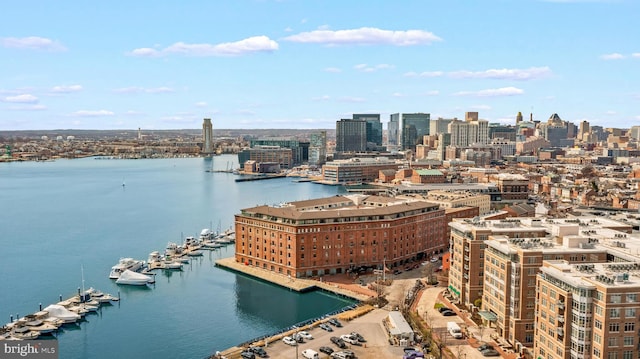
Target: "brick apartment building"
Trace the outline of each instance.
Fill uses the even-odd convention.
[[[236,243],[236,261],[294,277],[307,277],[326,274],[344,273],[351,269],[366,267],[382,268],[384,262],[387,267],[397,266],[413,260],[417,260],[446,251],[448,247],[445,210],[440,209],[439,205],[418,200],[374,196],[355,195],[351,196],[339,196],[289,203],[278,207],[264,206],[243,209],[235,217]]]

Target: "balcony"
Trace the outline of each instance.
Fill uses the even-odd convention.
[[[559,317],[557,318],[558,326],[563,326],[565,321],[564,318],[565,317]]]
[[[558,308],[558,309],[563,310],[565,309],[565,305],[564,302],[560,301],[559,300],[556,304]]]
[[[559,336],[564,336],[564,329],[562,328],[556,328],[556,334]]]

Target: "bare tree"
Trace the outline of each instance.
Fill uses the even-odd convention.
[[[422,267],[421,273],[422,275],[426,280],[427,284],[431,284],[433,283],[435,267],[433,263],[429,262],[426,262]]]

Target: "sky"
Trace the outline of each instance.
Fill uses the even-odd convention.
[[[640,0],[476,0],[472,1],[384,0],[323,1],[319,0],[79,1],[20,1],[5,1],[0,12],[0,130],[71,129],[201,129],[203,118],[211,118],[215,129],[272,128],[335,129],[335,122],[358,113],[379,113],[386,128],[390,113],[430,113],[432,118],[463,118],[466,111],[478,111],[480,118],[499,123],[514,123],[518,112],[544,122],[554,113],[576,124],[586,119],[592,125],[627,128],[640,122]]]

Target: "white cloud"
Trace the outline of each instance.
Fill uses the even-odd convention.
[[[398,92],[396,92],[391,95],[394,97],[404,97],[407,96],[403,94]]]
[[[66,86],[64,85],[62,86],[54,86],[51,90],[52,93],[67,93],[78,92],[82,90],[84,88],[80,85],[70,85]]]
[[[208,106],[207,102],[201,101],[194,104],[196,105],[194,106],[199,107],[206,107]]]
[[[429,72],[421,72],[423,73],[409,72],[406,73],[402,76],[409,77],[420,77],[424,78],[439,77],[444,75],[444,72],[440,71],[431,71]]]
[[[505,68],[501,69],[491,69],[483,71],[479,71],[473,72],[464,70],[460,71],[450,72],[449,75],[454,78],[460,78],[464,79],[468,78],[485,79],[495,79],[518,80],[529,80],[536,79],[547,76],[551,74],[550,68],[545,66],[546,67],[533,67],[526,69],[509,69]]]
[[[633,53],[632,52],[631,57],[636,58],[640,58],[640,53]]]
[[[243,115],[252,116],[256,115],[256,112],[252,110],[244,109],[242,109],[235,112],[238,114]]]
[[[333,67],[329,67],[324,69],[325,72],[334,73],[340,73],[342,70],[338,68]]]
[[[215,44],[202,43],[200,44],[191,44],[182,42],[178,42],[159,50],[151,48],[140,48],[132,50],[128,55],[142,57],[155,57],[174,54],[179,54],[189,56],[237,56],[261,52],[273,52],[279,49],[278,43],[265,36],[256,36],[234,42]]]
[[[312,100],[317,101],[328,101],[330,98],[330,96],[326,95],[322,95],[324,96],[316,97],[312,98]]]
[[[617,113],[617,112],[613,110],[609,110],[605,112],[605,114],[610,115],[616,115]]]
[[[507,96],[520,95],[524,93],[524,90],[518,88],[512,87],[503,87],[505,88],[488,89],[477,91],[464,91],[458,92],[453,95],[458,96],[464,96],[485,97],[492,97]]]
[[[357,97],[352,97],[347,96],[339,98],[339,101],[343,102],[347,102],[358,103],[365,102],[365,99]]]
[[[387,45],[398,46],[427,45],[442,39],[430,32],[419,30],[396,31],[384,30],[376,28],[364,27],[359,29],[339,30],[335,31],[324,29],[301,33],[283,38],[288,41],[302,43],[314,43],[330,45]]]
[[[144,112],[133,110],[127,110],[125,113],[125,115],[130,116],[140,116],[145,114]]]
[[[440,94],[441,93],[437,90],[431,90],[424,94],[427,96],[436,96]]]
[[[40,100],[35,96],[30,94],[19,94],[21,95],[9,96],[5,97],[1,100],[4,102],[15,103],[36,103]]]
[[[113,116],[116,114],[115,113],[111,111],[105,110],[79,110],[72,113],[73,116],[82,117],[96,117]]]
[[[286,32],[291,32],[294,30],[290,27],[287,27],[283,30]]]
[[[155,88],[149,88],[145,89],[145,92],[150,93],[170,93],[175,92],[175,90],[171,88],[167,87],[159,87]]]
[[[24,49],[38,50],[55,51],[63,51],[67,49],[63,45],[56,41],[46,38],[34,36],[30,37],[18,38],[13,37],[1,38],[0,43],[3,47],[11,48]]]
[[[370,66],[366,64],[359,64],[354,66],[354,70],[355,69],[362,72],[374,72],[378,70],[387,69],[391,69],[395,67],[393,65],[385,64],[380,64],[372,66]]]
[[[46,106],[39,104],[34,104],[32,105],[16,106],[12,106],[8,107],[8,110],[17,111],[40,111],[45,110],[48,108]]]
[[[169,87],[146,88],[142,87],[132,86],[130,87],[118,88],[111,90],[115,93],[125,94],[144,93],[158,94],[161,93],[171,93],[176,91]]]
[[[625,57],[625,56],[619,53],[611,53],[609,54],[605,54],[600,56],[601,59],[606,60],[615,60],[624,59]]]

